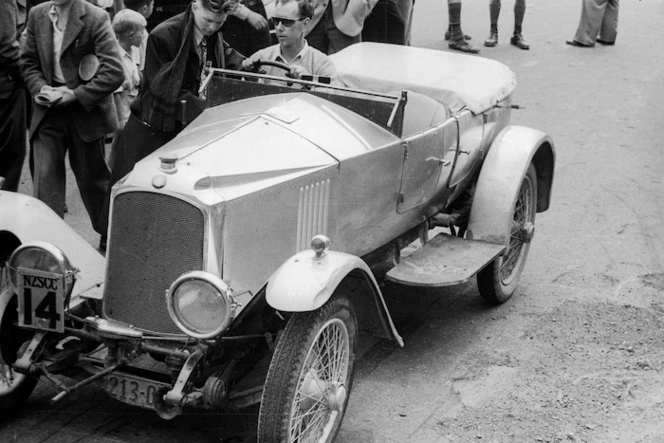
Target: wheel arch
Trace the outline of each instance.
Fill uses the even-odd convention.
[[[555,148],[551,137],[541,131],[521,126],[508,126],[501,131],[493,142],[483,163],[478,179],[474,195],[468,227],[468,238],[506,244],[509,240],[507,233],[518,191],[531,163],[535,166],[537,177],[537,212],[543,212],[549,208],[555,163]]]
[[[22,243],[18,236],[12,232],[7,230],[0,230],[0,268],[2,268],[11,255],[14,250],[19,247]]]
[[[394,325],[375,277],[366,263],[357,256],[336,251],[328,251],[320,258],[316,258],[314,251],[308,250],[295,255],[285,262],[280,267],[269,279],[266,290],[266,302],[274,309],[286,312],[303,312],[316,310],[322,306],[336,293],[344,293],[356,308],[360,327],[364,329],[368,329],[377,334],[396,341],[403,347],[403,342]]]

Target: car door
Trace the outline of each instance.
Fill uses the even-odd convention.
[[[404,139],[402,143],[403,153],[403,164],[400,190],[397,205],[397,212],[404,213],[428,201],[435,193],[443,169],[447,169],[446,176],[451,169],[453,162],[443,157],[445,153],[444,123]]]

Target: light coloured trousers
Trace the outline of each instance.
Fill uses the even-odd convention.
[[[619,0],[583,0],[581,14],[580,22],[574,38],[578,42],[587,45],[594,45],[597,38],[607,42],[613,42],[616,40],[618,25],[618,20]]]

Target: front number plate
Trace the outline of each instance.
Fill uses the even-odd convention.
[[[121,374],[115,373],[105,376],[105,390],[111,397],[128,404],[145,408],[154,409],[158,390],[163,387],[170,388],[168,384],[159,382],[127,374]]]
[[[52,273],[37,270],[22,268],[17,268],[19,293],[18,300],[19,326],[34,328],[42,330],[63,333],[65,329],[64,314],[64,293],[65,279],[62,274]]]

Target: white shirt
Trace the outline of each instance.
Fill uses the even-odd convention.
[[[50,19],[52,23],[53,35],[53,81],[63,84],[65,84],[65,79],[60,64],[62,44],[65,30],[60,30],[57,25],[58,18],[58,14],[54,5],[52,5],[48,13]]]
[[[276,44],[260,50],[253,54],[250,58],[254,61],[263,60],[280,62],[292,67],[295,66],[301,66],[308,71],[311,75],[317,76],[330,77],[332,85],[338,85],[336,68],[327,55],[309,45],[305,40],[303,49],[293,59],[289,61],[282,55],[280,44]],[[282,69],[270,66],[264,66],[260,68],[266,71],[266,74],[276,76],[285,77],[286,72]]]

